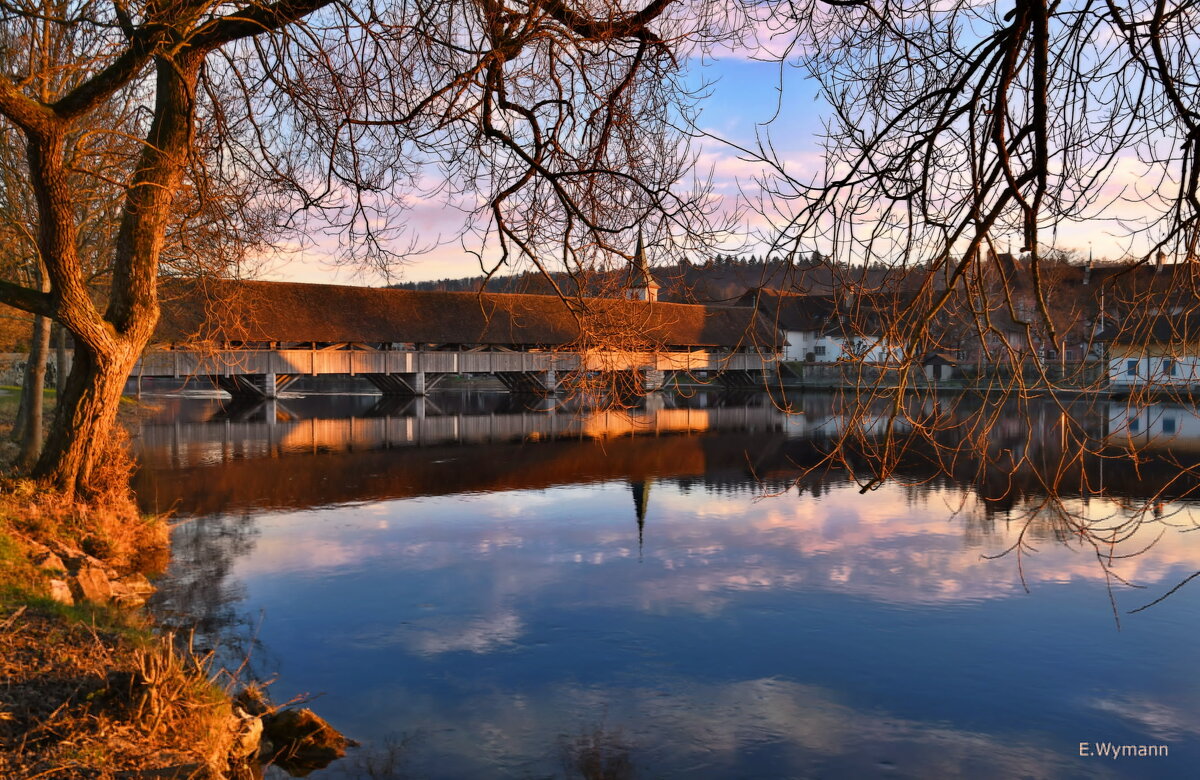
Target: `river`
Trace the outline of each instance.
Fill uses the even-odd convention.
[[[978,446],[1019,464],[1012,478],[962,454],[947,463],[940,445],[916,446],[883,483],[869,484],[874,419],[859,420],[866,435],[836,466],[815,468],[847,423],[844,399],[805,394],[785,414],[765,395],[658,396],[630,411],[589,411],[491,393],[454,391],[414,400],[312,395],[251,407],[177,393],[147,398],[159,407],[136,434],[138,497],[146,511],[172,511],[174,557],[154,606],[163,621],[196,628],[200,644],[218,644],[229,663],[267,680],[276,702],[313,694],[312,707],[363,746],[314,777],[518,778],[1061,777],[1192,777],[1200,763],[1200,675],[1191,656],[1200,639],[1200,583],[1185,585],[1150,608],[1200,568],[1200,533],[1181,473],[1196,462],[1197,415],[1179,406],[1132,412],[1115,403],[1073,412],[1048,403],[996,415]],[[1144,444],[1147,461],[1074,459],[1067,429]],[[1048,499],[1043,472],[1022,466],[1059,460],[1064,482]],[[1123,535],[1106,547],[1094,540],[1118,525]],[[980,432],[953,428],[962,441]]]

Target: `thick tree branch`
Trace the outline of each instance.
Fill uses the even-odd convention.
[[[52,318],[55,314],[52,298],[49,294],[7,281],[0,280],[0,302],[17,309],[41,316]]]

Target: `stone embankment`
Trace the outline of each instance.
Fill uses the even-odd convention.
[[[155,589],[146,576],[138,571],[122,575],[96,558],[66,544],[57,541],[49,545],[25,539],[30,561],[46,576],[49,597],[56,602],[70,606],[86,602],[100,605],[109,604],[131,608],[143,606]]]

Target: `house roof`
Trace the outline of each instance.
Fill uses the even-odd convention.
[[[207,280],[166,284],[162,294],[162,312],[155,339],[158,343],[221,342],[411,343],[502,346],[511,345],[561,346],[576,344],[617,344],[627,349],[660,346],[733,347],[772,346],[780,340],[771,325],[751,308],[694,305],[593,298],[566,301],[551,295],[421,291],[282,282]]]
[[[807,331],[847,337],[880,336],[891,330],[900,315],[912,302],[913,294],[898,292],[874,292],[855,295],[799,295],[764,289],[749,291],[738,303],[751,306],[756,302],[761,312],[772,324],[789,331]]]
[[[1110,328],[1100,335],[1101,340],[1110,340],[1113,344],[1130,345],[1163,344],[1194,344],[1200,341],[1200,313],[1195,311],[1178,314],[1159,314],[1141,318],[1129,317],[1121,323]]]
[[[765,318],[777,327],[792,331],[807,331],[822,330],[837,319],[837,303],[833,295],[808,295],[792,294],[775,290],[760,289],[747,292],[737,303],[742,306],[756,306]]]

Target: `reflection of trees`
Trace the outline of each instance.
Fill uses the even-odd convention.
[[[891,420],[887,401],[868,407],[830,402],[816,407],[806,399],[805,414],[811,419],[829,419],[819,435],[788,440],[785,459],[795,466],[793,478],[799,486],[822,481],[855,481],[865,493],[888,478],[903,485],[924,486],[952,485],[969,487],[983,499],[990,512],[1008,513],[1025,499],[1052,496],[1063,499],[1105,497],[1149,509],[1159,501],[1189,498],[1200,486],[1198,466],[1183,453],[1168,448],[1129,450],[1124,443],[1109,435],[1107,415],[1090,403],[1065,404],[1046,399],[1018,399],[992,404],[978,397],[958,396],[938,400],[911,398],[904,400],[903,426]]]
[[[969,511],[959,510],[968,544],[977,543],[993,532],[996,519],[1003,518],[1013,541],[997,557],[1015,557],[1023,580],[1025,558],[1044,543],[1066,544],[1092,553],[1110,588],[1129,584],[1117,570],[1120,561],[1141,555],[1173,527],[1164,521],[1164,505],[1193,499],[1200,485],[1195,456],[1187,452],[1188,441],[1160,442],[1158,447],[1139,446],[1111,434],[1108,413],[1090,400],[1008,397],[1002,402],[965,394],[952,396],[915,396],[864,403],[861,397],[832,398],[830,414],[838,419],[828,438],[793,441],[788,455],[800,470],[797,486],[813,485],[813,480],[853,480],[866,493],[888,480],[919,489],[952,485],[969,490],[980,502]],[[1191,529],[1196,525],[1187,506],[1176,503],[1171,512]]]
[[[597,725],[593,730],[570,739],[564,737],[562,747],[562,761],[567,777],[580,777],[586,780],[628,780],[636,775],[630,754],[630,747],[620,730],[609,730]]]
[[[254,517],[249,511],[235,514],[219,514],[196,518],[182,523],[172,530],[172,560],[168,576],[160,580],[152,605],[162,624],[193,631],[201,644],[218,647],[224,660],[235,667],[250,656],[254,646],[254,627],[252,619],[237,608],[246,595],[242,584],[231,579],[231,572],[236,559],[252,551],[258,531]]]

